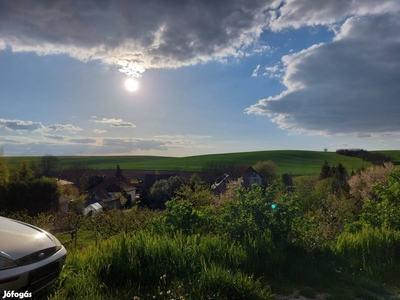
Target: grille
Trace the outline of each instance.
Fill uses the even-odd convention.
[[[59,267],[60,260],[51,263],[40,268],[34,270],[29,273],[29,284],[19,289],[19,292],[23,292],[28,290],[30,292],[35,293],[54,281],[58,276],[61,269]],[[65,259],[65,256],[62,258]]]
[[[53,277],[54,274],[58,275],[59,271],[59,262],[57,259],[57,261],[30,272],[29,277],[29,281],[32,285],[36,284],[41,281],[47,279],[45,278]]]
[[[17,264],[21,266],[31,264],[44,259],[52,255],[56,252],[56,247],[51,247],[46,249],[45,249],[32,253],[21,258],[17,260],[16,261]],[[42,254],[43,252],[43,256]]]

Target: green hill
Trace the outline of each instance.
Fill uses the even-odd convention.
[[[354,171],[361,168],[370,166],[370,164],[359,159],[340,155],[332,152],[289,150],[275,150],[273,151],[263,151],[204,155],[185,157],[141,156],[58,156],[61,168],[63,168],[75,163],[82,165],[87,165],[95,169],[115,169],[118,163],[122,169],[152,170],[201,171],[205,163],[211,161],[222,161],[224,162],[233,161],[240,165],[253,165],[259,161],[271,160],[277,165],[280,173],[290,173],[298,175],[307,175],[318,174],[323,163],[326,159],[331,165],[335,165],[340,162],[344,165],[349,172]],[[39,164],[41,157],[5,157],[11,166],[16,165],[23,160],[32,160]],[[400,151],[385,151],[393,157],[395,161],[400,160]]]

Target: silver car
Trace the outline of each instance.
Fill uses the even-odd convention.
[[[49,233],[39,228],[29,224],[3,217],[0,217],[0,297],[4,296],[4,292],[24,292],[33,293],[38,291],[55,281],[63,267],[66,258],[67,252],[58,239]]]

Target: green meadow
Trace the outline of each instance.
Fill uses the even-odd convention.
[[[231,161],[235,162],[239,165],[253,165],[259,161],[273,161],[278,167],[280,173],[291,173],[295,175],[309,175],[318,174],[323,163],[326,160],[332,165],[339,163],[343,164],[349,172],[369,167],[370,163],[355,158],[339,155],[333,152],[312,151],[290,150],[275,150],[271,151],[265,151],[215,154],[184,157],[146,156],[58,156],[60,167],[64,168],[72,164],[87,165],[96,169],[115,169],[117,163],[123,169],[130,170],[134,169],[139,170],[162,170],[201,171],[205,163],[212,161],[230,162]],[[39,164],[41,157],[5,157],[11,166],[16,165],[23,160],[31,160]],[[396,150],[389,151],[378,151],[391,156],[396,165],[400,163],[400,151]]]

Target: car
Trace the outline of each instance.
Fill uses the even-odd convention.
[[[27,292],[32,294],[40,290],[54,282],[59,275],[64,265],[67,254],[66,250],[56,237],[49,233],[37,227],[26,223],[0,216],[0,296],[8,292]]]

